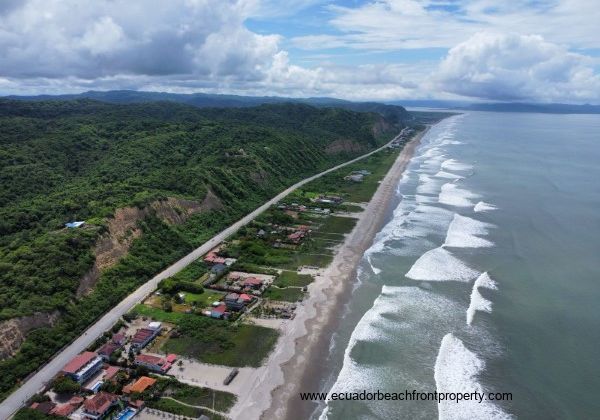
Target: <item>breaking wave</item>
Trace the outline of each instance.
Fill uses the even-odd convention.
[[[491,313],[492,307],[492,302],[484,298],[478,290],[481,287],[493,290],[497,290],[497,285],[495,281],[491,279],[487,272],[484,272],[478,277],[474,283],[470,299],[470,304],[466,312],[467,316],[467,324],[471,326],[476,311],[481,311]]]
[[[449,332],[442,340],[435,364],[434,377],[438,393],[451,392],[477,392],[481,393],[485,391],[483,387],[476,379],[485,367],[485,362],[474,353],[467,349],[461,340]],[[512,419],[513,417],[505,412],[499,407],[484,399],[481,403],[477,401],[462,401],[458,403],[454,401],[443,401],[438,404],[439,420],[470,419]]]
[[[474,206],[474,211],[477,212],[482,212],[496,210],[497,208],[495,205],[481,201]]]
[[[447,250],[441,247],[438,247],[425,253],[415,262],[406,275],[406,277],[416,280],[429,281],[458,281],[467,282],[478,276],[479,272],[473,270]]]
[[[473,166],[468,164],[463,163],[455,159],[447,159],[441,164],[441,168],[445,170],[454,171],[468,171],[473,169]]]
[[[453,183],[448,183],[441,186],[441,191],[438,198],[439,203],[445,204],[458,207],[470,207],[474,205],[471,199],[479,197],[480,196],[469,191],[464,189]]]
[[[446,239],[443,246],[452,247],[467,247],[471,248],[488,247],[493,246],[493,242],[478,236],[482,235],[486,235],[489,229],[495,227],[494,225],[457,214],[454,214],[454,217],[448,228]]]

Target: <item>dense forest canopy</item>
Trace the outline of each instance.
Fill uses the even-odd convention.
[[[18,353],[0,363],[0,396],[97,317],[154,274],[287,186],[309,175],[373,149],[397,132],[398,127],[387,123],[380,115],[333,108],[316,108],[301,104],[279,104],[237,109],[199,108],[172,102],[113,104],[84,99],[65,101],[15,101],[4,99],[0,104],[0,321],[41,312],[61,314],[53,326],[31,331]],[[115,265],[103,271],[91,292],[80,297],[76,292],[82,278],[94,264],[94,244],[107,230],[107,224],[117,209],[126,207],[145,208],[151,203],[173,197],[200,203],[211,193],[221,206],[196,213],[179,224],[168,223],[151,212],[136,224],[143,234],[134,240],[127,254]],[[86,220],[86,228],[65,230],[64,223],[74,220]]]

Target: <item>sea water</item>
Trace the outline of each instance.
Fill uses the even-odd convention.
[[[512,400],[475,402],[393,401],[329,401],[319,405],[312,418],[335,419],[413,419],[598,418],[600,411],[600,213],[600,116],[470,112],[441,121],[426,134],[397,189],[397,194],[387,221],[361,263],[352,296],[345,308],[340,327],[332,339],[328,361],[331,370],[323,373],[321,390],[333,392],[394,391],[510,393]]]

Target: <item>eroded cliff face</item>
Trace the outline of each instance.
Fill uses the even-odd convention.
[[[134,240],[142,235],[142,231],[138,226],[138,222],[153,214],[167,224],[182,224],[192,215],[198,212],[221,209],[223,205],[219,198],[209,189],[202,202],[171,197],[164,200],[158,200],[143,208],[131,207],[120,208],[115,211],[114,217],[108,221],[108,231],[97,240],[94,250],[95,260],[94,266],[82,278],[77,291],[77,297],[83,296],[91,291],[98,280],[102,271],[113,266],[122,258],[126,256]]]
[[[343,152],[350,152],[354,153],[366,151],[366,147],[360,143],[347,139],[341,139],[333,142],[329,144],[325,150],[326,154],[335,154]]]
[[[53,326],[60,313],[56,312],[50,314],[41,312],[28,316],[16,318],[0,322],[0,360],[3,360],[14,355],[24,341],[27,333],[31,330],[36,328]]]
[[[394,130],[394,126],[388,122],[383,118],[379,118],[374,125],[373,124],[372,131],[373,135],[377,137],[378,136],[387,132]]]
[[[93,289],[103,270],[113,266],[128,253],[133,241],[143,234],[137,223],[152,214],[166,223],[171,224],[183,224],[191,215],[204,211],[217,210],[223,208],[221,200],[209,189],[202,202],[171,197],[153,202],[144,208],[130,207],[121,208],[116,210],[113,217],[107,221],[107,231],[97,239],[94,249],[95,261],[91,269],[82,277],[76,294],[78,298],[84,296]],[[60,314],[56,311],[52,313],[38,313],[28,316],[16,318],[0,322],[0,360],[13,356],[23,343],[28,332],[36,328],[53,326]]]

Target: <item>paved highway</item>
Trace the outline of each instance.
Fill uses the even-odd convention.
[[[298,188],[311,181],[331,172],[365,158],[387,147],[391,141],[385,145],[368,153],[303,180],[291,186],[215,236],[193,251],[173,264],[141,286],[88,328],[82,335],[61,351],[35,374],[31,377],[0,404],[0,419],[7,419],[19,409],[26,401],[43,388],[46,383],[50,382],[68,361],[91,345],[95,339],[113,326],[120,318],[155,290],[160,281],[175,274],[203,255],[230,236],[243,226],[249,223],[264,211]]]

